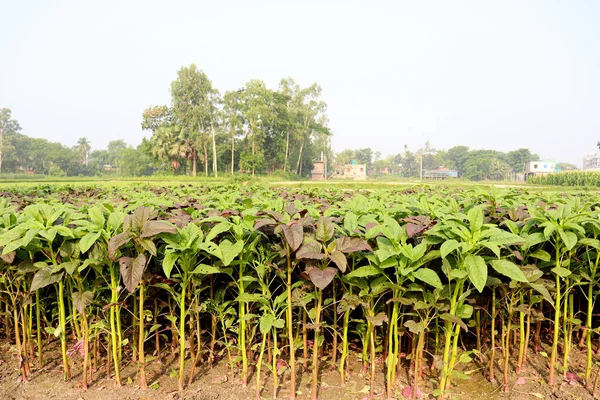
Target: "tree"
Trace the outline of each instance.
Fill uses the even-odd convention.
[[[223,98],[223,106],[221,112],[222,130],[231,137],[231,174],[233,174],[235,170],[235,155],[236,145],[235,147],[236,137],[242,133],[243,129],[244,118],[241,109],[240,95],[242,91],[242,89],[235,91],[230,91],[226,92]]]
[[[327,109],[327,104],[319,99],[322,91],[321,87],[314,82],[310,87],[300,90],[296,101],[298,109],[297,117],[299,122],[298,126],[299,130],[300,145],[299,150],[296,171],[297,175],[302,175],[302,159],[304,148],[310,141],[311,135],[314,131],[316,127],[323,128],[327,128],[318,123],[319,116],[324,114]]]
[[[539,161],[539,156],[535,154],[532,154],[530,150],[525,148],[507,152],[507,161],[511,168],[513,172],[524,172],[525,165],[531,161]]]
[[[446,167],[453,168],[458,171],[458,176],[460,177],[464,174],[465,170],[465,164],[468,158],[469,150],[468,146],[457,146],[450,148],[447,152],[447,163]]]
[[[351,164],[354,159],[355,161],[355,151],[350,149],[346,149],[336,154],[335,159],[336,166],[342,166],[346,165]]]
[[[3,157],[5,153],[5,143],[4,139],[6,135],[16,134],[22,129],[16,120],[11,119],[11,110],[7,108],[2,108],[0,111],[0,175],[2,172],[2,165]]]
[[[91,145],[89,140],[87,138],[83,137],[78,140],[78,141],[74,149],[80,155],[82,163],[87,167],[88,166],[89,158],[89,154],[91,149]]]
[[[121,167],[120,163],[121,153],[123,150],[128,148],[127,143],[122,139],[117,140],[109,141],[107,148],[107,162],[112,166]]]
[[[150,161],[142,150],[140,145],[137,149],[130,147],[120,150],[119,155],[119,164],[121,167],[121,174],[128,176],[140,176],[147,175],[150,168]]]
[[[187,156],[192,162],[192,174],[196,177],[196,168],[198,147],[202,145],[204,152],[203,160],[206,174],[208,176],[207,149],[208,138],[212,138],[213,160],[213,169],[216,177],[216,145],[215,141],[216,105],[218,98],[218,91],[212,87],[212,83],[203,71],[199,71],[192,63],[189,67],[183,67],[178,72],[178,78],[171,83],[171,88],[173,112],[176,122],[180,127],[181,140]]]
[[[247,170],[250,170],[254,177],[256,169],[261,170],[264,165],[264,150],[263,146],[265,137],[265,127],[272,115],[270,105],[272,101],[273,92],[268,89],[263,81],[259,80],[250,80],[240,94],[240,99],[242,114],[244,118],[244,129],[246,133],[245,140],[248,146],[242,154],[242,167]]]
[[[578,170],[577,166],[573,164],[561,162],[560,162],[556,164],[556,168],[561,170],[564,171],[571,171]]]
[[[373,152],[371,148],[362,148],[364,149],[359,149],[355,151],[355,160],[357,164],[365,164],[367,174],[371,173],[372,164]]]
[[[416,155],[410,151],[407,145],[404,145],[404,153],[396,157],[396,161],[398,161],[401,166],[401,172],[404,177],[417,177],[419,174],[419,165],[418,160]]]

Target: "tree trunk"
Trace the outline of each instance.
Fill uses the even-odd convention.
[[[208,176],[208,154],[207,149],[206,142],[203,143],[204,157],[205,175],[206,176]]]
[[[2,166],[3,148],[3,141],[4,131],[0,126],[0,175],[2,172]]]
[[[197,151],[196,149],[192,149],[192,174],[195,178],[197,174]]]
[[[212,137],[212,141],[213,161],[213,169],[215,179],[218,175],[217,166],[217,159],[216,144],[216,140],[214,126],[211,125]]]
[[[235,152],[235,132],[236,131],[232,130],[231,153],[231,173],[233,176],[234,172],[234,168]]]
[[[285,157],[284,166],[283,168],[284,172],[287,171],[287,167],[289,154],[289,143],[290,131],[288,128],[286,139]]]
[[[304,143],[304,139],[302,139],[302,142],[300,147],[298,159],[296,169],[296,173],[300,175],[301,173],[301,163],[303,151]]]
[[[255,175],[255,145],[254,134],[252,134],[252,172],[252,177],[256,176]]]

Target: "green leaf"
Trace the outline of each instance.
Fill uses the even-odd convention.
[[[224,266],[228,266],[242,251],[244,247],[244,243],[241,239],[234,244],[232,244],[229,240],[225,240],[219,244],[219,248],[222,254],[222,261]]]
[[[334,232],[334,228],[333,224],[329,218],[322,215],[317,222],[316,233],[315,237],[319,241],[323,243],[328,242],[333,236]]]
[[[105,221],[106,221],[104,215],[102,211],[99,207],[95,206],[96,207],[91,207],[88,211],[89,216],[91,221],[96,225],[99,227],[104,227]]]
[[[423,322],[422,321],[418,322],[417,322],[413,320],[409,320],[404,322],[404,326],[409,329],[409,331],[415,334],[418,334],[424,332],[425,328],[425,326]]]
[[[222,272],[219,268],[212,265],[203,264],[199,264],[191,273],[194,274],[209,275],[213,274],[217,274]]]
[[[440,250],[440,254],[442,258],[445,258],[451,253],[458,248],[459,248],[460,245],[456,240],[452,239],[453,240],[448,240],[444,242],[441,246]]]
[[[551,269],[552,272],[562,278],[565,278],[571,275],[571,271],[566,268],[562,267],[556,267]]]
[[[85,235],[80,239],[79,244],[80,251],[83,253],[87,252],[96,241],[97,241],[101,234],[101,232],[90,232]]]
[[[468,330],[468,328],[464,321],[462,321],[458,316],[447,313],[444,313],[439,316],[442,320],[450,322],[454,324],[458,324],[466,333]],[[451,332],[454,330],[452,329],[449,331]]]
[[[47,269],[40,270],[34,275],[30,289],[30,292],[33,292],[39,289],[55,283],[59,281],[63,276],[62,272],[54,274],[51,273],[51,270]]]
[[[358,220],[357,216],[353,213],[351,212],[347,212],[344,217],[344,228],[345,228],[347,232],[352,233],[357,229],[358,229]]]
[[[261,334],[266,335],[271,330],[273,326],[275,321],[275,317],[271,314],[270,313],[266,313],[261,316],[260,319],[259,327]]]
[[[515,264],[507,260],[492,260],[490,263],[493,269],[499,273],[513,280],[521,282],[528,282],[528,280],[520,268]]]
[[[579,243],[587,247],[591,247],[597,250],[600,250],[600,240],[591,238],[581,238],[583,239],[579,239]]]
[[[529,286],[542,295],[543,298],[551,304],[555,303],[550,293],[543,283],[535,282],[531,282],[533,283],[529,283]]]
[[[366,277],[379,275],[381,273],[379,269],[378,270],[375,266],[369,265],[365,265],[367,266],[360,267],[353,271],[352,271],[344,276],[347,278],[362,278]]]
[[[539,232],[535,232],[525,237],[525,246],[526,248],[530,248],[538,244],[542,243],[546,241],[546,238],[543,233]]]
[[[481,256],[467,255],[464,262],[470,280],[478,291],[481,293],[485,286],[487,279],[488,273],[487,266],[484,260]]]
[[[171,252],[167,252],[164,257],[162,264],[163,270],[167,278],[170,278],[171,272],[179,256],[177,253]]]
[[[575,246],[577,243],[577,236],[574,232],[564,231],[565,230],[559,228],[558,230],[559,234],[565,245],[565,246],[568,250],[572,250]]]
[[[428,268],[420,268],[413,272],[413,276],[418,279],[436,288],[441,289],[443,288],[442,282],[437,274],[432,270]]]
[[[484,217],[483,212],[480,207],[472,207],[468,212],[467,216],[471,229],[472,232],[480,231],[483,225],[483,219]]]
[[[550,261],[551,259],[551,255],[547,252],[545,250],[539,249],[529,254],[529,256],[535,258],[539,259],[543,261]]]
[[[211,241],[215,238],[220,234],[228,231],[231,227],[231,223],[226,221],[224,221],[217,224],[210,230],[205,239],[205,241]]]
[[[263,297],[260,295],[256,293],[248,293],[244,292],[239,295],[236,300],[238,302],[246,303],[251,302],[259,302],[264,301]]]
[[[473,313],[473,308],[474,307],[469,304],[463,304],[458,307],[456,312],[456,316],[462,319],[466,319],[471,318],[471,317]]]

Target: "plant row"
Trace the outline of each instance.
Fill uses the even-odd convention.
[[[488,379],[510,390],[512,373],[521,374],[531,348],[548,356],[547,382],[551,385],[571,373],[580,373],[589,391],[596,391],[594,338],[599,328],[592,326],[600,262],[600,224],[596,201],[592,195],[540,195],[513,191],[502,193],[447,191],[364,192],[315,190],[280,190],[230,186],[227,190],[186,188],[157,200],[157,192],[137,192],[128,199],[116,196],[110,201],[72,206],[49,200],[17,210],[9,200],[0,204],[3,322],[5,336],[18,348],[21,379],[27,380],[33,369],[45,365],[44,348],[52,336],[59,339],[65,381],[70,379],[73,366],[81,367],[83,388],[93,383],[93,373],[104,365],[118,386],[122,384],[121,370],[128,361],[135,361],[139,386],[147,388],[146,367],[162,361],[173,347],[177,349],[179,390],[192,383],[199,364],[225,362],[245,387],[253,376],[258,399],[270,379],[273,399],[284,386],[293,400],[299,387],[299,370],[311,371],[311,398],[318,398],[322,368],[330,366],[337,370],[341,384],[347,383],[349,357],[358,357],[370,382],[370,397],[375,397],[375,376],[384,373],[386,397],[397,397],[404,382],[403,396],[415,398],[434,381],[433,395],[443,399],[460,380],[468,377],[472,362],[485,370]],[[577,341],[586,347],[586,368],[577,371],[568,361]]]

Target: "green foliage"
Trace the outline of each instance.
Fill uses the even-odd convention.
[[[600,186],[600,172],[570,171],[568,172],[564,172],[540,175],[528,179],[528,183],[542,185],[564,186],[577,187],[596,187]]]

